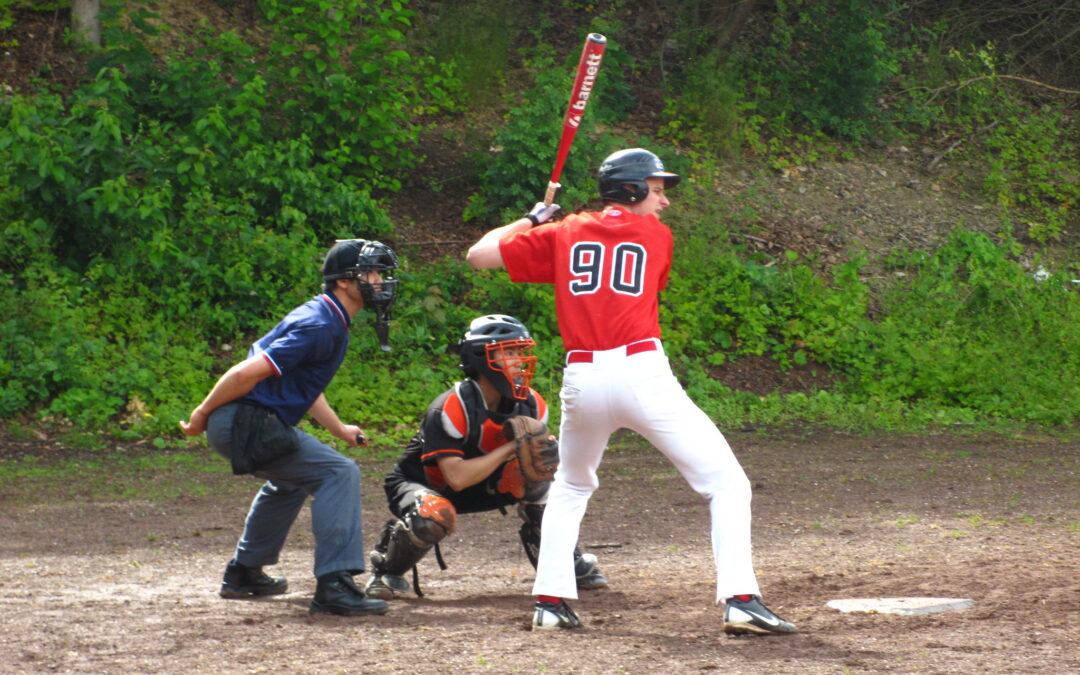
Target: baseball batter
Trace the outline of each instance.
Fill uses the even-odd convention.
[[[597,471],[610,435],[622,427],[639,433],[672,461],[693,489],[709,500],[712,543],[717,575],[717,602],[724,605],[724,631],[730,633],[775,634],[796,632],[796,628],[763,605],[751,559],[751,485],[719,429],[688,397],[672,373],[662,345],[658,314],[658,294],[667,284],[674,246],[671,231],[657,216],[670,203],[665,191],[675,186],[681,177],[665,170],[657,155],[636,147],[611,154],[600,167],[599,182],[603,211],[573,214],[558,222],[549,223],[559,205],[538,203],[526,217],[488,232],[470,248],[466,259],[476,269],[505,266],[513,282],[553,283],[559,327],[567,354],[561,393],[560,464],[548,497],[535,585],[534,630],[578,627],[581,621],[565,601],[577,598],[573,553],[589,498],[598,487]]]

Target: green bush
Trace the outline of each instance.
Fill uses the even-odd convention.
[[[507,222],[519,218],[544,196],[553,166],[580,52],[576,49],[562,66],[558,66],[549,49],[537,48],[527,65],[534,78],[534,86],[520,95],[521,104],[511,108],[507,114],[505,126],[497,132],[491,142],[491,153],[481,159],[480,190],[472,198],[464,213],[465,220],[481,219],[487,222]],[[608,46],[601,69],[603,76],[598,78],[559,181],[562,186],[555,199],[567,213],[581,210],[595,195],[595,171],[604,157],[621,146],[614,136],[600,131],[600,121],[623,113],[625,103],[621,86],[623,70],[612,64],[627,64],[627,58],[617,46]],[[613,103],[608,105],[610,90]]]
[[[417,16],[394,0],[263,0],[256,4],[264,20],[253,32],[158,33],[148,6],[109,2],[104,15],[107,47],[91,57],[88,81],[67,93],[0,98],[0,401],[0,419],[28,416],[131,436],[177,437],[176,426],[224,371],[285,312],[318,292],[320,259],[333,238],[357,236],[397,239],[384,201],[415,165],[419,122],[466,105],[491,105],[477,87],[518,64],[508,45],[521,43],[526,88],[508,87],[506,123],[493,133],[478,176],[462,177],[480,186],[466,215],[494,223],[516,218],[543,195],[579,50],[575,44],[561,64],[549,45],[553,18],[540,10],[530,28],[510,26],[497,40],[474,37],[458,55],[445,45],[475,18],[496,26],[508,5],[432,3],[449,22],[410,33]],[[679,58],[657,67],[621,36],[647,20],[627,13],[628,4],[568,3],[611,39],[597,90],[564,172],[559,202],[570,212],[593,200],[595,166],[610,150],[629,145],[649,146],[686,177],[671,217],[677,244],[671,281],[660,302],[666,349],[692,396],[722,424],[818,423],[853,429],[1006,423],[1067,424],[1078,419],[1078,296],[1061,272],[1038,284],[1014,259],[1016,252],[961,229],[938,251],[901,253],[889,261],[893,282],[870,291],[859,259],[826,271],[813,259],[751,253],[720,224],[758,222],[752,212],[721,201],[709,187],[716,157],[748,150],[781,169],[851,146],[828,138],[861,139],[886,122],[905,132],[965,138],[952,157],[983,169],[981,184],[1039,242],[1065,238],[1077,203],[1076,128],[1062,105],[1021,101],[992,48],[933,48],[939,26],[894,47],[880,3],[785,0],[766,10],[774,26],[726,54],[710,50],[710,27],[678,25]],[[537,338],[541,367],[534,385],[550,400],[555,424],[562,350],[550,286],[510,283],[504,271],[474,272],[459,260],[413,262],[402,246],[402,291],[391,333],[392,353],[380,352],[366,312],[357,317],[349,357],[327,394],[341,415],[370,429],[377,446],[397,446],[411,435],[428,401],[460,376],[452,348],[472,317],[497,311],[524,319]],[[782,396],[730,391],[708,373],[746,355],[767,356],[783,370],[813,364],[829,367],[837,382],[827,390]],[[637,113],[638,83],[661,73],[665,79],[664,135],[679,151],[646,138],[627,140],[626,119]],[[905,68],[887,112],[876,103],[902,56]],[[704,3],[676,7],[678,16],[699,15]],[[426,46],[422,34],[445,40]]]
[[[722,227],[705,227],[676,243],[676,259],[664,302],[666,309],[664,335],[675,351],[693,354],[716,366],[743,354],[773,356],[782,367],[807,363],[809,359],[838,364],[849,358],[845,351],[859,342],[859,335],[867,328],[868,289],[858,279],[860,260],[837,267],[831,281],[790,253],[780,260],[756,261],[739,248],[727,243],[729,235]]]
[[[898,70],[897,56],[889,42],[890,31],[882,4],[866,0],[844,0],[840,2],[822,3],[811,0],[783,0],[777,3],[771,17],[771,29],[761,44],[748,44],[735,51],[731,66],[736,69],[759,115],[777,119],[779,127],[798,121],[808,124],[811,130],[823,131],[842,138],[861,139],[871,131],[877,109],[876,100],[886,84]]]
[[[1080,317],[1080,299],[1059,275],[1040,283],[986,236],[957,229],[943,248],[933,253],[912,253],[896,257],[892,268],[904,275],[881,297],[881,317],[873,332],[869,358],[856,371],[859,387],[870,396],[907,401],[921,401],[944,408],[966,408],[985,416],[1007,418],[1041,424],[1066,424],[1080,415],[1080,339],[1074,329]]]
[[[1030,114],[1013,115],[1000,119],[1000,124],[990,131],[986,139],[988,171],[984,180],[984,188],[1001,205],[1019,214],[1020,218],[1027,222],[1026,233],[1035,241],[1046,242],[1059,238],[1066,233],[1068,225],[1077,223],[1076,209],[1080,202],[1080,168],[1076,160],[1080,153],[1080,135],[1067,121],[1067,116],[1060,110],[1044,109]]]
[[[175,418],[154,427],[156,406],[177,406],[176,387],[200,379],[193,374],[209,360],[207,343],[220,344],[257,332],[318,289],[318,263],[329,242],[338,237],[386,237],[391,221],[374,191],[397,189],[397,173],[413,162],[410,147],[418,132],[413,117],[439,104],[442,71],[398,48],[411,15],[396,2],[298,2],[260,2],[266,15],[276,17],[268,49],[260,51],[236,34],[202,31],[160,59],[159,38],[150,11],[113,4],[104,13],[107,48],[94,56],[95,78],[64,97],[53,94],[7,97],[0,103],[1,271],[4,281],[0,306],[11,319],[0,328],[6,338],[0,368],[11,379],[0,401],[0,415],[34,409],[88,426],[115,420],[136,400],[151,408],[151,429],[172,428]],[[193,401],[185,388],[182,415]],[[180,354],[191,358],[180,364],[169,363]]]
[[[1000,55],[992,43],[963,49],[936,47],[948,25],[943,23],[923,37],[930,43],[912,48],[912,68],[900,80],[903,91],[892,119],[901,127],[922,134],[931,126],[958,138],[954,157],[982,179],[978,187],[1005,209],[1018,231],[1043,244],[1061,238],[1076,221],[1075,211],[1080,198],[1080,171],[1075,160],[1080,149],[1080,129],[1069,114],[1067,102],[1033,101],[1018,87],[1025,86],[999,72],[1009,55]]]

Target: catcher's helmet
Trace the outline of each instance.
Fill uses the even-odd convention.
[[[650,193],[646,179],[656,177],[663,178],[665,189],[674,188],[682,178],[677,174],[665,171],[663,164],[657,155],[647,150],[639,148],[632,148],[615,152],[604,160],[599,169],[599,183],[601,200],[629,204],[634,204],[643,200]]]
[[[458,345],[460,366],[470,378],[476,379],[482,376],[489,380],[505,399],[527,400],[529,388],[535,370],[537,358],[531,353],[535,343],[523,322],[506,315],[486,315],[474,319]],[[508,356],[494,352],[514,348],[519,353]]]

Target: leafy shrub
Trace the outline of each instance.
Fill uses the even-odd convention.
[[[913,253],[897,256],[893,268],[904,275],[884,294],[881,305],[882,317],[873,331],[870,356],[858,370],[860,387],[871,396],[909,401],[919,400],[943,407],[963,407],[987,415],[1047,424],[1066,424],[1080,415],[1080,341],[1074,328],[1080,316],[1080,299],[1058,276],[1039,283],[985,235],[957,230],[940,250],[933,253]]]
[[[735,52],[732,66],[737,69],[758,111],[765,117],[791,121],[803,120],[813,129],[845,138],[859,139],[867,134],[877,108],[876,100],[884,85],[898,70],[897,57],[887,40],[889,29],[880,3],[862,0],[822,3],[809,0],[785,0],[777,3],[765,44],[751,45]]]
[[[1080,133],[1065,105],[1057,103],[1032,104],[1016,91],[1016,81],[998,73],[1006,56],[998,54],[993,44],[941,50],[932,45],[948,27],[944,23],[925,38],[932,43],[915,51],[915,55],[924,63],[900,80],[905,90],[893,120],[908,128],[924,131],[930,123],[958,138],[955,156],[982,174],[981,189],[1007,210],[1011,217],[1024,225],[1023,231],[1035,241],[1044,243],[1061,237],[1076,218],[1074,214],[1080,195],[1080,173],[1074,161],[1080,149]]]
[[[1007,116],[986,137],[988,170],[984,183],[985,190],[1004,207],[1019,207],[1019,214],[1034,213],[1034,220],[1027,226],[1027,232],[1035,241],[1046,242],[1064,235],[1068,223],[1077,222],[1075,212],[1080,200],[1080,170],[1075,159],[1080,155],[1080,145],[1075,127],[1071,130],[1062,111],[1045,109],[1031,114]]]
[[[325,3],[301,0],[292,3],[262,2],[260,8],[280,18],[265,54],[234,34],[203,34],[159,59],[152,12],[113,4],[105,13],[108,48],[96,57],[97,76],[65,98],[58,95],[12,96],[0,103],[0,204],[3,221],[0,273],[6,281],[0,303],[10,320],[0,330],[11,339],[0,354],[0,370],[11,378],[0,403],[3,415],[45,405],[44,412],[90,426],[106,423],[138,399],[151,409],[177,401],[174,387],[196,380],[195,370],[209,358],[204,340],[219,344],[257,331],[318,289],[318,264],[329,242],[338,237],[385,237],[391,221],[373,190],[397,188],[396,172],[412,163],[409,147],[417,132],[412,117],[438,102],[442,72],[396,48],[411,15],[396,2]],[[184,407],[161,425],[169,429],[192,402],[186,393]],[[62,321],[55,327],[44,321],[42,311]],[[191,357],[184,364],[169,364],[178,355]]]
[[[858,336],[867,328],[868,289],[858,280],[859,260],[840,266],[830,281],[791,254],[767,264],[746,258],[745,252],[727,242],[729,234],[716,226],[703,228],[676,244],[676,259],[664,302],[668,309],[663,333],[675,350],[697,355],[717,366],[741,354],[770,355],[784,367],[805,363],[811,358],[821,362],[838,364],[849,358],[846,351],[859,342]]]
[[[453,74],[454,81],[460,86],[449,94],[474,110],[487,108],[497,104],[505,87],[511,52],[520,30],[518,19],[523,18],[514,12],[512,4],[496,0],[483,0],[469,3],[446,3],[432,9],[419,26],[417,41],[426,43],[428,51],[437,62],[445,64]]]
[[[708,173],[715,158],[726,159],[736,157],[741,149],[743,141],[740,129],[741,99],[738,93],[739,83],[735,82],[730,70],[724,67],[722,56],[716,51],[710,51],[689,65],[685,70],[677,85],[673,86],[670,95],[665,98],[664,119],[668,121],[660,128],[660,135],[678,144],[691,157],[694,174],[700,176]]]
[[[519,97],[523,102],[508,111],[505,126],[496,133],[491,143],[492,154],[484,158],[480,175],[481,189],[471,200],[463,215],[466,220],[479,219],[504,222],[519,218],[544,196],[553,165],[580,51],[573,51],[572,60],[559,67],[548,49],[537,48],[536,55],[526,63],[534,78],[535,85]],[[607,92],[611,90],[620,98],[620,69],[610,67],[612,61],[625,60],[618,47],[609,46],[604,56],[603,77],[598,78],[559,181],[562,186],[555,199],[568,212],[578,211],[595,195],[594,178],[595,170],[604,157],[617,149],[618,143],[611,135],[599,132],[598,119],[605,114],[618,114],[619,104],[607,106]]]

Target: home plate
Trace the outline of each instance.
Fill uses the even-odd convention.
[[[974,605],[973,599],[949,598],[917,597],[903,597],[899,598],[872,598],[838,599],[827,602],[827,606],[845,613],[855,612],[912,615],[917,615],[967,609]]]

